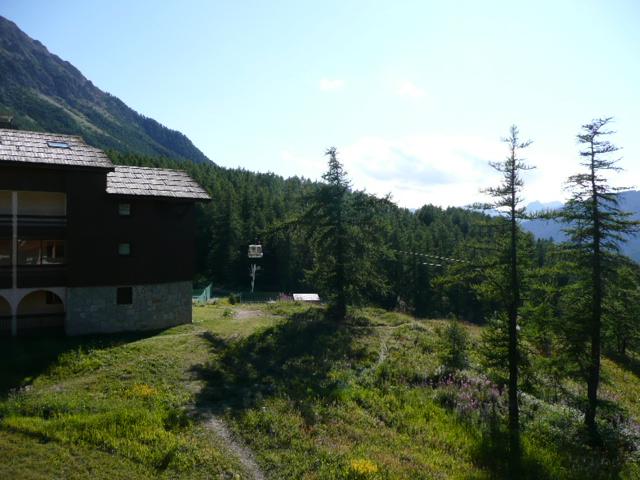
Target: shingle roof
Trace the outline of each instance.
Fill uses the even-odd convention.
[[[89,146],[78,136],[5,129],[0,129],[0,162],[6,161],[10,162],[33,163],[38,164],[96,168],[113,168],[113,164],[102,150]],[[50,143],[66,144],[69,148],[58,148],[50,146]]]
[[[208,193],[185,172],[177,170],[126,166],[116,166],[114,171],[107,174],[107,193],[113,194],[167,197],[206,200],[210,199]]]

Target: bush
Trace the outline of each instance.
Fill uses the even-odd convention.
[[[459,321],[454,319],[449,321],[444,330],[439,332],[441,344],[441,350],[440,359],[447,371],[454,371],[463,369],[468,366],[468,356],[469,334]]]

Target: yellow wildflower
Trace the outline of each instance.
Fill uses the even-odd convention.
[[[141,398],[149,398],[155,396],[157,392],[155,388],[146,384],[136,384],[131,387],[130,391],[133,396]]]
[[[369,460],[365,459],[353,459],[350,463],[352,470],[357,473],[361,475],[365,475],[374,474],[378,472],[378,468],[376,464]]]

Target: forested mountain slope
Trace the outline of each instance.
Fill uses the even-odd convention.
[[[45,46],[25,34],[12,22],[0,16],[0,114],[13,116],[15,125],[22,129],[81,135],[90,144],[97,147],[141,154],[162,156],[202,163],[210,161],[186,136],[136,112],[119,99],[97,88],[72,65],[49,52]]]
[[[535,238],[546,239],[552,239],[557,242],[561,242],[567,239],[563,231],[563,225],[555,221],[543,220],[538,220],[523,222],[524,229],[534,234]],[[620,206],[623,210],[631,213],[634,220],[640,220],[640,191],[628,191],[620,194]],[[623,254],[633,259],[637,262],[640,262],[640,235],[634,234],[629,237],[627,242],[621,245],[621,250]]]

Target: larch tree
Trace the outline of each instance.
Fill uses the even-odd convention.
[[[307,273],[307,277],[329,300],[333,316],[341,320],[345,318],[348,304],[355,303],[362,299],[385,293],[388,287],[381,266],[382,259],[388,255],[385,239],[389,225],[384,222],[385,212],[392,205],[387,198],[380,199],[360,191],[352,191],[345,171],[337,156],[337,149],[333,147],[325,151],[329,159],[327,172],[322,176],[325,182],[306,199],[308,204],[301,215],[288,223],[304,232],[309,241],[313,257],[313,266]]]
[[[563,208],[554,215],[566,224],[564,230],[570,238],[567,247],[582,286],[579,293],[583,297],[572,303],[585,306],[571,321],[578,323],[576,332],[582,332],[588,341],[584,348],[577,344],[576,351],[585,355],[582,360],[587,386],[587,403],[585,411],[585,423],[593,439],[597,439],[596,417],[600,379],[603,314],[604,299],[606,294],[606,281],[615,267],[614,259],[625,236],[638,230],[638,223],[629,219],[630,214],[620,210],[618,195],[624,189],[610,186],[605,174],[621,170],[617,165],[619,158],[611,158],[620,149],[608,141],[607,137],[614,133],[606,128],[613,118],[597,118],[583,126],[577,137],[578,142],[583,148],[579,153],[585,170],[568,178],[566,186],[571,195]]]
[[[500,267],[499,272],[501,288],[499,301],[505,307],[507,316],[506,340],[507,350],[508,378],[508,418],[511,469],[518,469],[520,454],[520,431],[518,393],[518,383],[520,356],[518,340],[518,320],[521,303],[521,267],[522,255],[519,249],[519,222],[527,217],[521,194],[524,184],[521,173],[532,169],[521,156],[521,151],[530,145],[531,141],[521,141],[518,128],[514,125],[510,129],[510,136],[502,140],[508,145],[508,156],[502,162],[490,162],[490,166],[502,175],[502,181],[499,186],[483,190],[494,200],[482,206],[499,212],[505,221],[506,233],[503,242],[498,242],[499,247],[504,245],[504,251],[498,252]]]

